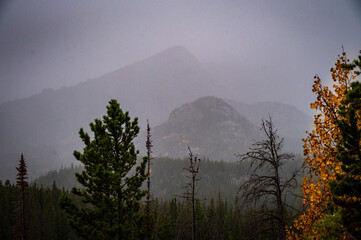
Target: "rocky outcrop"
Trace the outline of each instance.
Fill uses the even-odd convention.
[[[167,122],[153,129],[152,137],[154,146],[153,153],[156,156],[166,156],[176,158],[182,158],[188,156],[188,145],[192,150],[192,152],[200,157],[216,160],[235,161],[236,157],[235,154],[245,152],[248,148],[259,135],[259,129],[245,118],[240,115],[236,110],[220,98],[210,97],[201,98],[193,102],[181,106],[170,113],[169,118]]]

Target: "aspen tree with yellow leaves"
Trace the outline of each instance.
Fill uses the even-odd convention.
[[[337,143],[341,138],[340,130],[338,126],[338,122],[340,117],[338,113],[341,103],[345,98],[345,91],[350,88],[350,82],[356,78],[355,72],[350,69],[343,67],[349,63],[344,51],[338,58],[335,64],[335,67],[331,68],[331,72],[333,83],[332,87],[321,84],[321,79],[316,74],[312,91],[316,94],[316,101],[311,104],[311,108],[317,111],[314,117],[314,128],[303,141],[304,143],[304,149],[305,161],[307,165],[308,173],[303,179],[302,189],[304,196],[303,202],[305,209],[304,213],[294,220],[293,226],[287,228],[287,239],[323,239],[322,232],[317,226],[324,218],[327,212],[329,203],[333,201],[333,195],[331,191],[329,181],[336,181],[336,174],[342,174],[341,164],[337,159]],[[345,230],[339,234],[339,239],[352,239]]]

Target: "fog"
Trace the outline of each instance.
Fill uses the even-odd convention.
[[[228,239],[283,239],[286,225],[293,229],[299,228],[292,218],[305,210],[304,200],[314,197],[329,199],[330,191],[322,187],[332,173],[329,168],[337,165],[335,156],[320,158],[320,152],[335,152],[334,143],[343,146],[346,153],[339,156],[347,160],[347,146],[338,137],[345,129],[327,129],[336,122],[321,116],[327,123],[318,125],[309,106],[316,99],[312,90],[315,73],[323,80],[322,85],[331,85],[330,69],[344,49],[351,60],[361,54],[361,0],[305,0],[301,1],[273,0],[136,0],[0,0],[0,239],[13,239],[21,236],[36,239],[41,235],[59,239],[76,239],[75,232],[82,236],[131,236],[135,239],[144,237],[176,239]],[[189,221],[191,203],[196,204],[197,223]],[[327,172],[316,181],[309,176],[320,171]],[[318,168],[314,168],[322,160],[326,160],[328,169]],[[148,177],[147,200],[141,197]],[[68,224],[69,217],[76,218],[76,224]],[[341,227],[348,230],[350,225],[345,222]],[[299,188],[305,175],[308,181]],[[331,234],[340,235],[344,232],[335,231]],[[73,186],[80,187],[75,195]],[[83,195],[85,203],[78,205]],[[299,234],[309,234],[301,228]],[[122,214],[116,216],[109,209]],[[142,219],[148,215],[147,224]],[[68,202],[75,197],[75,204]]]
[[[38,0],[36,1],[3,1],[0,5],[0,103],[33,95],[47,88],[57,88],[74,85],[85,80],[98,77],[127,65],[141,60],[175,45],[180,45],[188,49],[202,63],[231,66],[235,69],[241,68],[243,72],[242,88],[249,88],[253,97],[245,99],[240,96],[239,100],[252,102],[270,100],[293,104],[306,113],[313,98],[312,90],[313,74],[318,74],[325,80],[329,79],[329,70],[343,46],[351,58],[356,56],[361,48],[361,5],[354,1],[178,1],[108,1],[68,0],[58,1]]]

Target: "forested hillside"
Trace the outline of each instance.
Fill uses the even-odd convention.
[[[262,236],[266,239],[272,239],[272,234],[267,233],[261,234],[257,226],[252,230],[247,223],[251,219],[257,217],[257,213],[250,209],[245,212],[237,207],[236,200],[237,192],[241,183],[247,178],[249,164],[230,163],[222,161],[212,161],[202,158],[200,166],[199,176],[200,180],[197,184],[197,197],[196,208],[199,239],[207,240],[216,237],[220,239],[227,239],[253,236]],[[179,237],[183,239],[190,239],[189,224],[190,207],[181,196],[184,190],[182,186],[186,185],[187,180],[184,169],[187,165],[187,159],[155,158],[153,162],[151,179],[152,183],[152,234],[153,239],[171,239]],[[75,177],[75,172],[80,173],[84,168],[80,166],[73,166],[52,171],[34,180],[28,190],[28,199],[29,222],[28,239],[78,239],[66,221],[66,215],[63,210],[59,208],[58,201],[62,194],[68,194],[73,186],[81,187]],[[0,235],[1,239],[13,239],[14,234],[13,230],[16,220],[15,215],[18,189],[9,182],[0,182],[0,220],[1,224]],[[282,170],[285,175],[297,165],[301,164],[302,160],[292,162]],[[130,233],[130,239],[137,239],[145,233],[133,228]],[[143,198],[142,208],[145,212],[145,203]],[[301,202],[293,202],[295,207]],[[267,224],[261,227],[266,228]]]
[[[197,197],[203,201],[208,202],[212,199],[220,197],[233,205],[239,187],[244,181],[250,173],[248,163],[232,163],[221,161],[213,161],[205,159],[201,159],[199,174],[200,179],[198,183],[197,192]],[[155,158],[152,163],[151,179],[152,183],[152,196],[160,200],[169,200],[182,194],[182,186],[184,186],[187,180],[184,169],[187,165],[187,159]],[[72,166],[68,168],[62,168],[58,170],[54,170],[32,181],[38,185],[36,186],[50,187],[55,180],[58,187],[68,190],[75,186],[80,186],[75,177],[75,172],[80,173],[84,168],[80,166]],[[291,172],[302,164],[303,159],[299,157],[296,161],[291,161],[282,168],[281,175],[286,176]]]

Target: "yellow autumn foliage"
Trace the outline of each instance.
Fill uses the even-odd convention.
[[[336,159],[337,150],[336,147],[336,140],[341,138],[337,123],[338,116],[337,112],[341,102],[345,97],[345,90],[349,88],[350,82],[355,78],[355,74],[351,71],[342,67],[342,64],[348,63],[345,52],[337,58],[334,68],[331,68],[332,79],[335,84],[330,88],[321,84],[321,79],[316,74],[312,91],[316,94],[316,101],[311,104],[311,108],[317,110],[318,114],[314,114],[314,128],[303,141],[304,143],[304,153],[309,175],[304,177],[303,182],[302,189],[304,196],[303,203],[305,207],[305,212],[296,219],[294,221],[292,226],[286,229],[287,235],[287,239],[320,239],[321,235],[315,225],[322,220],[327,209],[327,204],[332,199],[332,195],[329,185],[329,181],[336,179],[335,174],[341,171],[340,163]],[[345,233],[342,239],[348,239]]]

